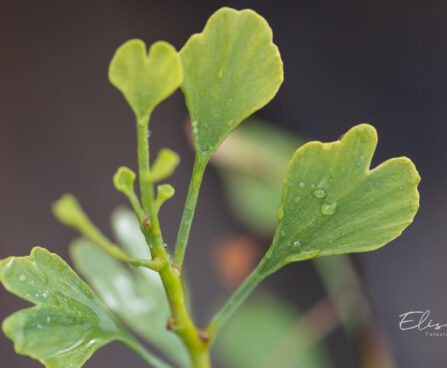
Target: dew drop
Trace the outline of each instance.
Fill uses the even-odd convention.
[[[281,220],[284,216],[284,211],[282,206],[278,209],[277,213],[278,219]]]
[[[52,322],[51,321],[51,317],[49,316],[47,316],[46,321],[48,323]]]
[[[301,244],[302,243],[298,240],[297,240],[293,243],[294,247],[299,247]]]
[[[285,231],[282,231],[281,230],[280,235],[284,237],[286,234],[286,232]]]
[[[312,188],[316,188],[314,187],[317,185],[313,184],[311,186]]]
[[[297,198],[296,196],[294,200],[296,204],[297,203],[300,201],[301,197],[298,196]]]
[[[24,282],[26,280],[26,276],[24,274],[20,274],[19,276],[19,280],[22,282]]]
[[[199,132],[199,128],[198,127],[194,127],[193,130],[194,133],[198,133]]]
[[[168,246],[168,244],[166,243],[164,243],[164,248],[167,248]]]
[[[332,215],[336,212],[337,204],[338,203],[334,202],[332,203],[323,203],[321,207],[321,213],[324,215]]]
[[[149,129],[147,132],[147,136],[149,139],[151,135],[151,131]]]
[[[299,184],[300,188],[302,188],[306,185],[305,184],[304,182],[300,182]]]
[[[316,189],[312,192],[315,197],[319,198],[323,198],[327,195],[326,194],[325,190],[321,188],[318,188]]]
[[[41,325],[43,324],[37,323],[36,326],[38,329],[42,329],[43,326]]]
[[[195,121],[191,121],[193,122],[191,123],[193,127],[197,127],[199,123],[198,122],[197,120],[193,120]]]
[[[48,296],[48,292],[49,291],[45,290],[42,292],[42,296],[43,298],[47,298]]]

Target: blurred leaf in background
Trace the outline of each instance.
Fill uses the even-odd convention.
[[[252,232],[265,237],[270,237],[274,232],[277,222],[277,211],[281,197],[281,187],[287,165],[291,157],[298,147],[305,143],[304,139],[273,125],[259,119],[251,118],[246,121],[225,140],[213,156],[212,161],[219,169],[226,193],[230,208],[236,218]]]
[[[308,349],[307,342],[313,331],[300,323],[300,316],[296,308],[287,304],[274,294],[265,294],[257,293],[248,299],[222,330],[216,342],[216,354],[230,368],[269,368],[273,367],[290,368],[327,368],[331,367],[326,350],[320,345],[313,345]]]
[[[81,238],[71,244],[71,255],[77,270],[89,283],[108,306],[133,330],[163,353],[179,367],[190,368],[188,353],[178,336],[166,329],[166,322],[171,313],[160,277],[155,271],[140,268],[134,269],[111,258],[86,240]],[[112,218],[112,226],[115,237],[128,254],[136,258],[145,259],[150,259],[150,251],[139,228],[138,220],[130,210],[121,208],[114,211]]]

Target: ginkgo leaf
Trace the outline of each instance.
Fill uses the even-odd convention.
[[[174,47],[168,43],[161,41],[157,42],[150,46],[148,55],[144,42],[137,39],[133,39],[128,41],[118,48],[110,63],[109,70],[109,79],[112,84],[123,93],[124,96],[138,118],[147,118],[158,104],[172,94],[180,85],[182,81],[182,69],[180,59],[178,54]]]
[[[370,171],[370,164],[377,142],[376,131],[371,125],[361,124],[348,131],[340,141],[330,143],[310,142],[298,149],[289,163],[285,178],[281,203],[278,212],[278,225],[272,245],[266,256],[263,269],[269,273],[290,262],[303,260],[319,256],[375,250],[399,236],[412,221],[419,207],[419,195],[417,189],[420,178],[414,164],[407,158],[403,157],[390,159]]]
[[[190,361],[188,353],[180,338],[174,333],[166,329],[166,323],[170,314],[170,310],[163,284],[157,272],[145,268],[131,269],[102,252],[85,239],[78,239],[70,246],[70,254],[77,270],[83,276],[112,311],[123,320],[125,324],[164,353],[176,366],[186,368],[190,367]],[[128,253],[136,257],[146,259],[150,258],[150,251],[139,228],[139,222],[133,213],[126,209],[119,209],[114,211],[112,221],[114,232],[121,244]]]
[[[54,368],[81,367],[88,358],[97,350],[104,345],[114,340],[125,342],[133,339],[117,320],[96,297],[91,290],[59,256],[53,254],[42,248],[36,247],[32,251],[30,256],[22,257],[11,257],[0,261],[0,280],[8,291],[36,305],[36,306],[18,311],[7,318],[2,325],[4,333],[14,341],[16,352],[29,356],[38,360],[47,367]]]
[[[237,11],[229,8],[222,8],[210,17],[202,33],[193,35],[187,42],[180,52],[184,76],[182,86],[192,123],[195,147],[198,154],[208,158],[231,131],[235,128],[246,118],[269,102],[276,94],[283,80],[283,66],[279,51],[272,41],[272,32],[267,21],[252,10]]]

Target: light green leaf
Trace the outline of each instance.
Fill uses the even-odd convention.
[[[328,368],[330,365],[327,352],[322,345],[309,344],[308,339],[314,338],[311,329],[304,325],[296,323],[301,319],[298,311],[274,295],[257,293],[244,303],[233,318],[228,321],[216,341],[216,352],[227,368],[270,368],[280,361],[280,368]]]
[[[82,238],[72,244],[70,248],[72,258],[76,268],[91,285],[101,298],[129,327],[156,347],[179,367],[190,367],[188,352],[177,335],[166,329],[166,324],[170,311],[163,286],[158,273],[144,268],[131,269],[98,250],[90,243]],[[134,215],[130,211],[122,209],[114,212],[112,222],[115,232],[120,234],[119,240],[125,240],[126,251],[136,257],[147,259],[150,258],[147,245],[142,237],[138,222]]]
[[[266,256],[264,270],[272,271],[287,263],[327,255],[375,250],[399,236],[412,221],[419,207],[419,196],[417,188],[420,178],[412,162],[406,157],[392,158],[370,171],[370,164],[377,142],[376,130],[371,126],[364,123],[349,130],[340,141],[330,143],[310,142],[298,149],[289,163],[284,183],[282,198],[278,213],[279,222],[272,245]]]
[[[237,11],[229,8],[222,8],[211,16],[202,33],[193,35],[180,52],[184,75],[184,80],[182,86],[192,123],[195,147],[199,155],[208,158],[231,131],[235,128],[246,118],[269,102],[276,94],[283,80],[283,67],[279,51],[272,41],[272,32],[267,21],[252,10]]]
[[[126,341],[130,336],[87,286],[60,257],[36,246],[28,257],[11,257],[0,261],[0,280],[8,291],[36,305],[36,306],[16,312],[5,320],[2,327],[5,334],[14,341],[16,351],[21,354],[27,355],[38,360],[47,367],[54,368],[81,367],[84,363],[97,349],[114,340]]]
[[[164,148],[159,153],[157,157],[152,166],[150,173],[150,181],[155,182],[160,181],[168,177],[172,174],[179,163],[180,162],[180,158],[178,154],[170,149]]]
[[[180,85],[182,81],[182,70],[180,60],[178,54],[173,46],[168,43],[161,41],[157,42],[150,46],[148,55],[144,42],[140,40],[134,39],[128,41],[118,48],[109,66],[109,79],[112,84],[123,93],[124,96],[138,118],[147,118],[158,104],[172,94]]]

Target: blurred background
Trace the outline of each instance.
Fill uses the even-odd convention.
[[[107,81],[107,67],[115,49],[128,38],[140,38],[149,44],[160,39],[168,41],[180,49],[190,35],[201,31],[207,18],[221,6],[255,9],[270,23],[284,62],[285,81],[275,99],[255,115],[299,140],[312,139],[332,142],[356,123],[367,122],[378,128],[379,142],[372,166],[392,157],[405,155],[412,159],[421,174],[421,206],[414,223],[396,240],[378,251],[354,256],[346,260],[357,275],[353,275],[355,293],[361,292],[361,300],[346,307],[342,293],[331,301],[327,300],[328,285],[318,264],[307,262],[290,265],[268,279],[260,288],[291,310],[304,315],[316,329],[315,341],[325,341],[324,353],[335,367],[427,367],[443,366],[447,357],[444,337],[428,337],[417,331],[401,331],[398,325],[399,315],[408,311],[430,309],[434,320],[447,323],[445,222],[447,210],[446,186],[447,84],[447,1],[391,1],[373,0],[351,1],[158,1],[45,1],[0,0],[0,258],[28,254],[32,246],[43,246],[69,260],[67,244],[76,236],[73,232],[57,223],[50,211],[50,204],[66,192],[74,192],[92,219],[106,234],[110,234],[109,215],[116,206],[127,205],[125,198],[113,188],[111,179],[118,166],[126,165],[136,170],[136,135],[132,113],[120,94]],[[243,221],[232,204],[227,172],[217,161],[206,173],[193,227],[186,261],[197,320],[202,325],[237,285],[268,245],[269,237]],[[168,246],[174,242],[193,162],[193,153],[185,133],[187,115],[182,94],[178,92],[157,109],[151,121],[151,151],[168,147],[180,153],[183,161],[170,181],[176,189],[176,196],[167,203],[160,214]],[[145,367],[139,358],[119,344],[110,344],[96,353],[85,367]],[[39,363],[14,354],[11,341],[0,335],[1,367],[38,367]],[[0,319],[26,304],[1,288],[0,293]],[[230,342],[214,356],[216,367],[237,367],[224,358],[233,349]],[[346,320],[360,313],[363,317],[360,330],[350,328]],[[255,309],[268,294],[262,294],[252,301]],[[382,356],[387,363],[374,363],[371,356]],[[337,264],[330,271],[339,275]]]

